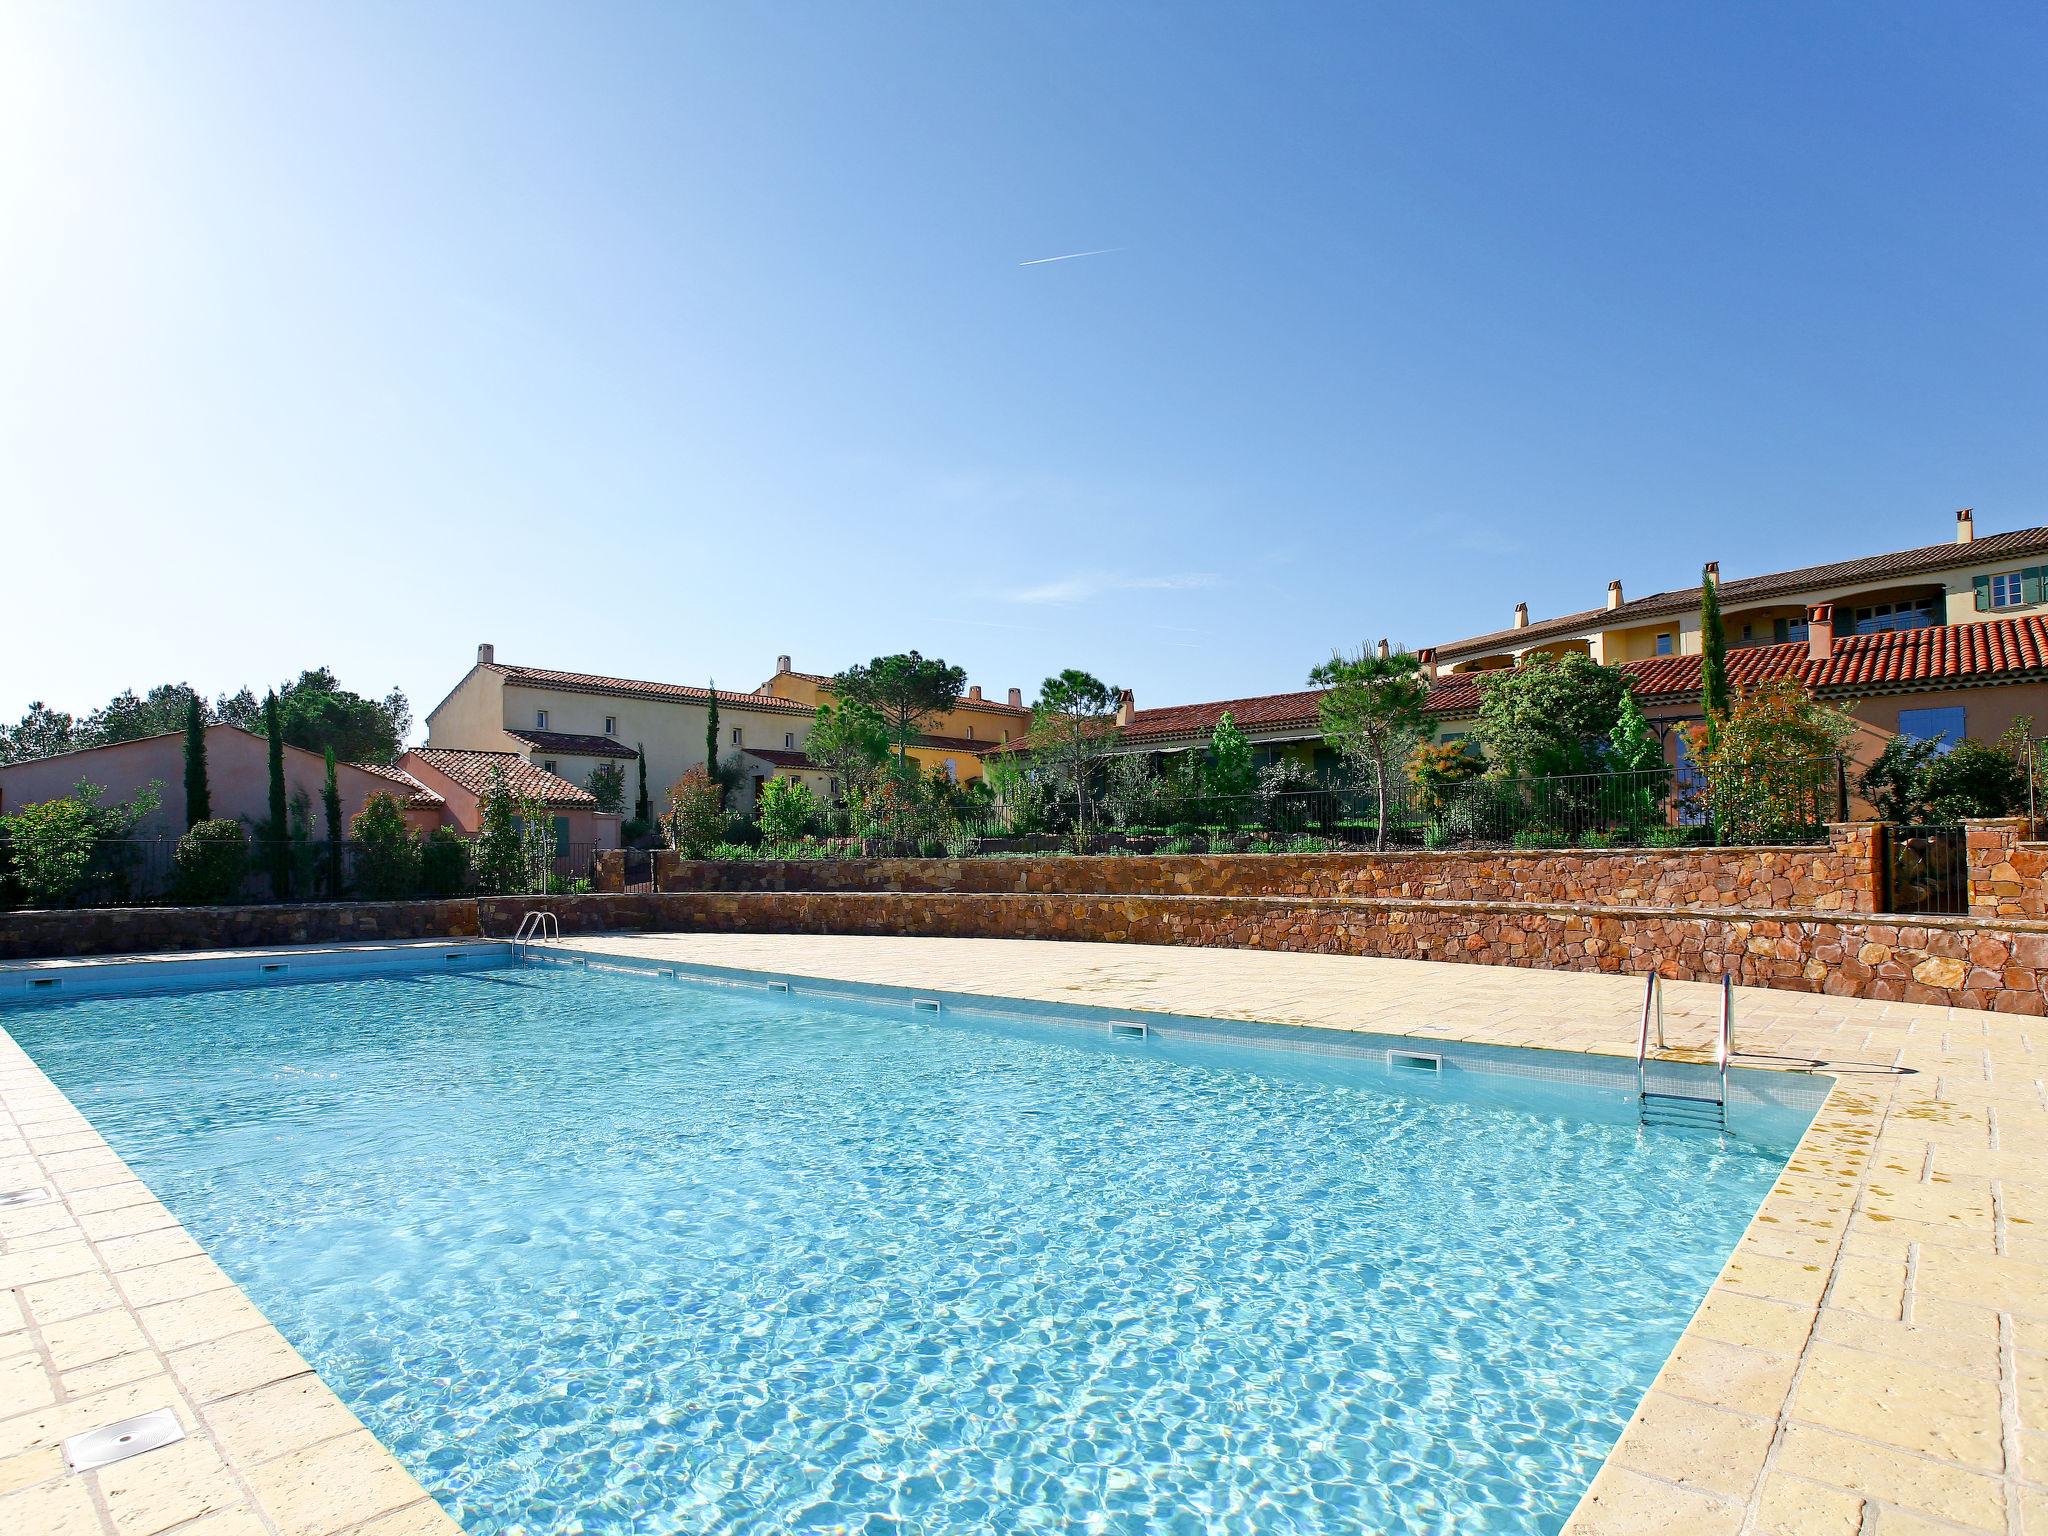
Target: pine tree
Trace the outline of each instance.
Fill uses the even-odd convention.
[[[340,899],[343,886],[343,835],[341,801],[338,786],[338,768],[334,749],[330,746],[325,751],[325,775],[323,787],[323,807],[326,831],[327,894],[330,899]]]
[[[1701,703],[1709,740],[1716,736],[1729,711],[1729,698],[1726,664],[1726,637],[1718,600],[1717,583],[1711,570],[1703,570],[1701,605],[1702,656],[1701,679]]]
[[[185,724],[184,773],[188,829],[211,818],[205,735],[205,707],[198,692],[194,691],[188,695]]]
[[[269,817],[265,852],[270,881],[275,899],[290,900],[291,874],[288,809],[284,769],[284,746],[282,720],[277,697],[274,691],[265,696],[264,719],[268,745],[268,799]]]

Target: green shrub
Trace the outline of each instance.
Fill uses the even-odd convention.
[[[1515,832],[1510,842],[1517,850],[1551,850],[1570,845],[1570,840],[1555,831],[1546,829],[1527,829]]]
[[[90,806],[74,797],[31,805],[5,819],[12,880],[30,906],[55,907],[69,904],[84,884],[94,851],[94,829]]]
[[[248,867],[248,840],[239,820],[212,819],[196,822],[175,844],[172,867],[172,891],[178,900],[199,905],[232,901],[240,892]]]
[[[351,829],[357,852],[355,871],[357,892],[368,899],[402,899],[414,895],[420,883],[421,849],[419,837],[405,821],[403,813],[393,795],[371,794],[363,809],[352,820]]]
[[[470,871],[470,850],[468,841],[451,827],[435,827],[424,839],[420,848],[419,883],[429,897],[446,898],[460,894],[467,885]]]
[[[709,858],[714,848],[733,841],[726,835],[727,819],[723,806],[724,790],[701,765],[691,767],[670,789],[668,822],[671,845],[686,858]]]
[[[758,807],[759,830],[763,841],[771,843],[792,842],[802,837],[811,829],[817,810],[816,798],[810,788],[800,780],[779,777],[767,780],[760,792]]]
[[[1285,845],[1285,851],[1292,854],[1314,854],[1332,851],[1334,844],[1328,839],[1311,835],[1302,835],[1290,839]]]

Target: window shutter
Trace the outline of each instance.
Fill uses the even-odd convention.
[[[1774,640],[1778,643],[1786,643],[1790,639],[1788,619],[1781,617],[1774,620]],[[1982,599],[1980,594],[1980,606],[1982,606]]]
[[[1987,574],[1974,577],[1974,606],[1977,611],[1987,611],[1991,609],[1990,578]]]
[[[2036,604],[2042,601],[2042,587],[2043,567],[2029,567],[2022,571],[2023,602],[2027,604]]]

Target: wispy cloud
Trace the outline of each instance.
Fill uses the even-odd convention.
[[[1105,254],[1119,253],[1126,248],[1117,247],[1069,253],[1043,258],[1036,258],[1017,263],[1020,267],[1061,262]]]
[[[1217,576],[1205,573],[1170,574],[1149,576],[1129,576],[1091,571],[1075,573],[1062,578],[1008,593],[1007,600],[1016,603],[1039,605],[1072,605],[1107,593],[1125,591],[1182,591],[1210,587],[1217,584]]]

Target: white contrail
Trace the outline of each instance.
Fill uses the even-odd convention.
[[[1040,258],[1019,262],[1019,267],[1057,262],[1104,254],[1113,254],[1125,249],[1120,247],[1071,253],[1047,258]]]

